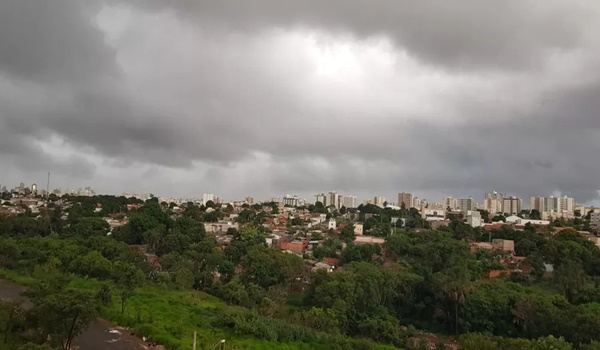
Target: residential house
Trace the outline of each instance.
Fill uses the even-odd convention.
[[[514,253],[514,241],[512,240],[498,239],[493,239],[492,242],[493,250],[497,250],[502,251],[509,253]]]
[[[355,225],[354,223],[354,234],[357,236],[362,236],[363,234],[363,224],[356,223]]]

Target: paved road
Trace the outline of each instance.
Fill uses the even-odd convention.
[[[131,335],[125,331],[117,329],[109,322],[100,318],[98,321],[94,323],[82,334],[75,340],[73,349],[86,350],[142,350],[148,348],[142,340],[136,337]],[[24,286],[4,280],[0,280],[0,299],[17,300],[23,301],[26,306],[29,300],[21,295],[26,289]]]

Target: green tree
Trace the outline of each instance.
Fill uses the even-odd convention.
[[[459,333],[458,323],[459,319],[459,307],[465,303],[465,298],[470,286],[470,274],[468,268],[464,265],[457,265],[449,269],[438,273],[433,276],[433,283],[437,290],[441,292],[445,298],[450,301],[453,306],[454,316],[454,329],[457,337]]]
[[[355,228],[353,224],[350,223],[345,226],[340,232],[340,239],[346,242],[351,242],[353,241],[355,237],[355,233],[354,232]]]
[[[569,302],[573,302],[585,285],[587,280],[586,275],[582,267],[577,262],[570,260],[565,260],[554,272],[554,278],[555,282],[560,289],[562,291]]]
[[[76,259],[71,263],[70,270],[83,276],[101,279],[107,279],[111,278],[112,270],[112,263],[97,251],[92,251],[87,254]]]
[[[73,339],[87,329],[92,322],[99,316],[99,309],[97,300],[94,294],[89,292],[74,290],[66,290],[59,293],[50,294],[33,300],[36,308],[36,314],[42,327],[51,337],[52,341],[57,343],[63,350],[67,350],[71,349]]]
[[[534,220],[541,220],[541,213],[536,209],[532,209],[529,215],[529,219]]]
[[[119,261],[114,263],[113,272],[113,280],[116,285],[119,292],[121,307],[121,314],[124,314],[126,307],[127,300],[132,296],[135,289],[142,284],[144,277],[142,271],[132,264],[128,263],[123,263]]]
[[[3,343],[8,345],[8,342],[18,324],[22,321],[23,315],[23,310],[19,302],[16,301],[0,300],[0,334],[3,334]]]

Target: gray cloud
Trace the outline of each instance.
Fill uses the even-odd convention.
[[[122,0],[149,9],[175,9],[184,17],[192,16],[206,22],[240,30],[258,30],[271,27],[303,27],[348,32],[363,37],[382,35],[390,37],[401,47],[431,63],[469,70],[476,68],[534,67],[544,56],[554,51],[576,49],[586,29],[585,25],[598,14],[598,8],[585,1],[549,1],[542,5],[538,2],[514,0],[490,3],[476,0],[417,2],[412,1],[360,0],[307,1],[277,0],[261,0],[248,2],[243,0],[223,1],[204,1],[182,0],[171,2]]]
[[[68,0],[45,1],[39,0],[21,0],[4,3],[0,12],[0,70],[12,77],[21,78],[52,83],[59,83],[79,81],[110,73],[112,69],[113,52],[104,44],[102,34],[90,22],[91,14],[90,2],[84,2]]]
[[[108,5],[87,5],[67,0],[52,3],[30,0],[13,3],[0,13],[0,146],[1,183],[17,182],[28,174],[51,170],[63,177],[63,186],[85,183],[109,192],[126,190],[194,196],[208,190],[232,199],[249,194],[261,197],[291,193],[306,195],[332,189],[364,196],[385,195],[392,199],[397,191],[413,191],[424,196],[480,196],[485,191],[496,190],[525,197],[559,192],[574,195],[580,201],[598,201],[596,174],[600,165],[593,160],[600,147],[600,119],[597,115],[600,75],[593,69],[600,60],[600,48],[591,36],[598,8],[586,8],[587,2],[549,1],[546,7],[525,0],[485,4],[479,1],[427,3],[368,1],[293,2],[289,1],[173,2],[108,1]]]

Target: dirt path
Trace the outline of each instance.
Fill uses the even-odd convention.
[[[108,321],[99,318],[98,321],[94,323],[82,334],[75,339],[73,349],[86,350],[139,350],[148,349],[148,346],[140,339],[131,335],[126,331],[116,327]],[[0,299],[22,301],[24,307],[31,306],[27,298],[21,295],[27,287],[5,280],[0,280]]]

